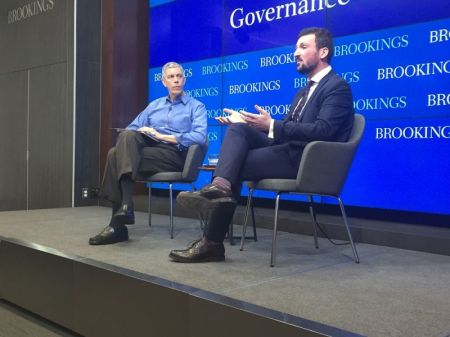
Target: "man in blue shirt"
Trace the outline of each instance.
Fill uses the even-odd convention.
[[[134,224],[134,215],[132,199],[132,190],[139,171],[148,175],[166,171],[181,171],[184,165],[187,149],[194,144],[206,144],[207,128],[207,114],[204,104],[186,94],[183,90],[186,81],[182,66],[174,62],[169,62],[162,67],[162,82],[168,91],[168,96],[159,98],[152,102],[119,134],[116,146],[109,151],[102,184],[100,189],[99,196],[112,202],[112,216],[109,224],[97,235],[89,239],[89,245],[104,245],[128,240],[128,233],[126,224]],[[139,169],[141,161],[141,150],[145,147],[149,147],[150,158],[146,155],[146,161],[150,161],[149,165],[146,165],[145,172]]]

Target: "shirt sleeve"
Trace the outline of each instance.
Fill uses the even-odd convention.
[[[191,111],[191,127],[189,132],[177,133],[173,133],[177,140],[181,148],[187,148],[194,144],[199,144],[201,145],[206,144],[207,130],[207,114],[206,110],[205,105],[197,101],[196,104],[192,104],[190,107]]]
[[[268,134],[268,138],[273,139],[274,137],[274,119],[271,119],[270,122],[269,130]]]

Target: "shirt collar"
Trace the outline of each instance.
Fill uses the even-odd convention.
[[[180,98],[175,99],[172,103],[169,96],[166,97],[166,102],[176,104],[180,102],[184,104],[185,106],[188,103],[189,99],[189,95],[184,92],[183,93]]]
[[[330,65],[327,66],[327,67],[323,69],[313,76],[313,77],[309,80],[314,81],[314,83],[319,83],[332,69]]]

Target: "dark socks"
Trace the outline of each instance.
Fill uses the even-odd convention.
[[[121,224],[115,222],[114,218],[112,218],[109,224],[109,226],[114,228],[115,229],[124,229],[122,228],[127,227],[125,225]]]
[[[204,230],[204,237],[207,242],[216,243],[221,243],[223,242],[229,227],[232,221],[235,209],[236,209],[236,202],[224,202],[218,207],[208,212],[206,226]]]
[[[112,205],[112,216],[118,211],[121,205],[113,202]]]

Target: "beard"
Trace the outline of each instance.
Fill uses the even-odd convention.
[[[302,74],[304,75],[308,75],[310,73],[317,67],[318,63],[309,64],[309,65],[303,62],[299,62],[301,63],[297,63],[297,71]]]
[[[305,65],[306,64],[301,63],[301,64],[297,66],[297,70],[300,74],[307,75],[313,70],[313,67]]]

